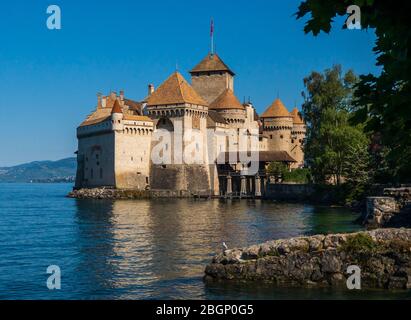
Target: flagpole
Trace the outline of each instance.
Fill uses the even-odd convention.
[[[211,22],[210,29],[211,45],[211,55],[215,54],[214,53],[214,22],[212,17]]]

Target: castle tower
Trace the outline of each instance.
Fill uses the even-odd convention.
[[[149,173],[151,137],[153,129],[153,123],[151,119],[140,114],[136,107],[138,103],[124,97],[124,92],[120,91],[120,96],[113,92],[104,97],[99,94],[96,110],[85,119],[77,129],[78,144],[77,159],[78,163],[75,188],[108,186],[123,189],[146,189],[149,183]]]
[[[284,105],[280,99],[276,99],[266,110],[261,116],[263,124],[263,133],[268,137],[267,146],[268,151],[285,151],[290,153],[291,149],[291,132],[293,128],[293,118]]]
[[[244,126],[246,115],[246,109],[239,101],[232,90],[232,89],[227,88],[210,104],[209,109],[217,111],[225,120],[228,124],[230,128],[241,128]]]
[[[113,106],[111,113],[112,123],[112,127],[113,131],[121,131],[124,129],[123,118],[124,117],[122,108],[120,104],[118,99],[116,99]]]
[[[147,101],[146,111],[156,124],[156,131],[152,145],[152,154],[162,156],[161,163],[156,160],[151,164],[151,188],[180,192],[196,193],[209,192],[210,188],[208,164],[207,159],[207,121],[208,109],[207,102],[201,97],[196,92],[187,82],[180,73],[175,72],[151,94]],[[156,133],[161,136],[161,132],[168,132],[170,138],[162,138],[156,139]]]
[[[294,108],[291,113],[293,120],[293,128],[291,134],[291,155],[297,162],[291,165],[294,168],[302,167],[304,164],[304,152],[303,148],[304,140],[306,136],[306,126],[297,108]]]
[[[203,60],[190,71],[192,85],[196,92],[210,104],[225,90],[228,89],[234,91],[234,73],[220,58],[217,54],[210,53]]]

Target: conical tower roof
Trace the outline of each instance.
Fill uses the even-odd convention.
[[[224,71],[228,72],[233,75],[234,75],[234,73],[221,59],[217,54],[212,54],[210,53],[198,64],[189,72],[192,73],[198,72],[219,71]]]
[[[118,113],[123,113],[122,108],[117,98],[115,101],[112,109],[111,114]]]
[[[209,108],[212,109],[218,110],[225,109],[238,109],[242,110],[246,109],[244,107],[239,101],[231,89],[228,88],[225,90],[211,103]]]
[[[165,105],[182,104],[187,103],[200,105],[207,106],[207,104],[194,89],[193,89],[179,72],[175,72],[156,89],[149,97],[147,101],[147,106],[161,105]]]
[[[293,119],[293,123],[296,124],[305,124],[302,118],[300,113],[296,107],[295,107],[290,114],[292,115]]]
[[[287,109],[279,98],[277,98],[265,111],[261,116],[261,118],[267,118],[286,117],[292,117],[288,110]]]

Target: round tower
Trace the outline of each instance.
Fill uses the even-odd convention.
[[[118,99],[116,99],[113,106],[111,113],[112,125],[112,129],[115,131],[121,131],[124,129],[123,118],[124,116],[122,108]]]
[[[268,137],[267,146],[267,151],[285,151],[290,153],[291,147],[291,134],[293,127],[293,119],[291,115],[280,99],[276,99],[266,110],[261,116],[263,124],[263,134]]]
[[[227,88],[213,101],[209,107],[210,110],[214,110],[218,112],[226,121],[231,128],[243,128],[246,118],[246,109],[239,101],[236,97],[231,89]]]
[[[293,128],[291,134],[291,156],[298,162],[291,166],[296,168],[304,166],[304,149],[303,151],[304,140],[306,136],[306,126],[304,122],[300,113],[297,108],[294,108],[291,113],[293,120]]]

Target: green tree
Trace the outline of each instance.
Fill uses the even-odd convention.
[[[368,170],[370,161],[368,153],[369,140],[359,125],[350,125],[350,120],[353,101],[353,88],[357,79],[351,70],[343,75],[340,66],[335,66],[322,73],[314,72],[308,77],[303,80],[307,91],[303,93],[305,100],[303,107],[303,111],[307,124],[307,139],[305,147],[306,162],[311,168],[314,181],[318,183],[324,183],[331,179],[338,185],[345,181],[351,182],[353,186],[366,184],[370,178],[369,174],[358,176],[359,171]],[[359,168],[353,168],[352,161],[358,164]]]
[[[304,29],[306,33],[318,34],[322,31],[328,33],[330,32],[332,23],[337,16],[346,16],[347,6],[354,4],[361,8],[361,24],[364,29],[370,28],[374,29],[377,37],[376,44],[373,50],[377,56],[377,65],[382,67],[382,73],[378,76],[370,74],[361,76],[355,94],[355,104],[356,116],[351,119],[357,123],[366,123],[365,129],[372,134],[374,139],[378,136],[378,141],[374,141],[381,146],[373,156],[376,169],[383,167],[388,170],[378,176],[388,178],[394,181],[411,181],[411,114],[409,110],[411,101],[411,36],[410,1],[400,1],[392,2],[384,0],[305,0],[300,4],[297,14],[297,19],[310,15]],[[347,28],[344,23],[343,28]]]
[[[283,176],[288,170],[288,169],[287,165],[282,162],[270,162],[268,166],[267,167],[267,173],[272,175],[279,176]]]

